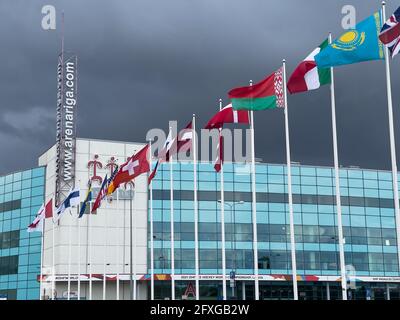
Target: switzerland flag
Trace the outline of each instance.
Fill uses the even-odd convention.
[[[112,183],[114,188],[118,188],[120,184],[126,183],[132,180],[141,174],[145,173],[150,171],[149,158],[149,145],[147,145],[134,155],[128,159],[128,161],[121,166],[118,172],[114,178]]]

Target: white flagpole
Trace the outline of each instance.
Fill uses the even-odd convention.
[[[342,300],[347,300],[347,290],[346,273],[345,264],[344,243],[341,200],[340,183],[339,163],[338,156],[337,136],[336,113],[335,92],[334,71],[333,67],[330,68],[331,74],[331,103],[333,139],[334,162],[335,178],[335,183],[336,203],[338,224],[339,252],[341,278],[342,296]],[[329,44],[333,43],[332,42],[332,36],[330,32],[329,37]]]
[[[199,259],[198,236],[198,208],[197,185],[197,146],[196,131],[195,118],[195,114],[193,114],[192,127],[192,131],[193,153],[193,159],[194,181],[194,219],[195,253],[195,282],[196,290],[195,288],[196,296],[196,300],[199,300]]]
[[[285,121],[286,150],[287,162],[287,170],[288,192],[289,212],[290,228],[291,250],[292,273],[294,300],[298,300],[297,270],[296,259],[296,254],[295,239],[294,228],[293,205],[292,187],[291,164],[290,139],[289,134],[288,108],[287,96],[286,73],[286,62],[287,61],[283,60],[283,76],[285,108],[284,107]]]
[[[221,205],[220,211],[221,217],[220,215],[221,231],[221,240],[222,260],[222,276],[223,296],[223,300],[227,300],[226,275],[226,259],[225,236],[225,215],[224,188],[224,172],[222,158],[220,158],[221,163],[220,178],[220,195],[221,201],[220,205]],[[222,99],[219,99],[219,109],[221,112],[222,108]],[[222,134],[221,130],[220,132],[220,136]],[[221,141],[220,139],[219,144]],[[221,149],[221,144],[220,147]]]
[[[170,230],[171,234],[170,243],[171,248],[170,249],[171,253],[170,258],[171,256],[171,299],[175,301],[175,265],[174,244],[174,200],[173,173],[173,158],[171,154],[169,159],[170,167]],[[172,135],[172,127],[169,127],[170,132]]]
[[[116,274],[116,300],[119,300],[119,293],[120,289],[119,287],[120,283],[119,282],[119,276],[120,258],[120,249],[118,240],[119,238],[119,231],[118,234],[116,238],[117,239],[116,254],[116,267],[117,265]],[[118,189],[116,190],[117,196],[117,215],[120,222],[121,220],[119,217],[120,212],[119,211],[120,208],[119,203],[119,191]]]
[[[77,286],[77,291],[78,295],[77,299],[80,300],[81,286],[80,277],[81,279],[81,268],[80,270],[81,264],[81,247],[80,222],[81,218],[79,218],[79,216],[80,208],[78,207],[77,231],[78,233],[78,254],[77,252],[78,258],[78,264],[77,269],[78,273]]]
[[[71,255],[72,257],[71,248],[72,244],[71,243],[71,230],[72,230],[71,226],[72,212],[71,213],[72,208],[70,208],[70,215],[68,223],[68,271],[67,294],[67,300],[70,300],[71,281]]]
[[[250,119],[251,125],[250,123],[251,141],[251,164],[252,186],[252,208],[253,242],[253,250],[255,285],[255,300],[259,300],[259,282],[258,259],[258,246],[257,223],[256,200],[256,182],[255,153],[255,148],[254,125],[254,112],[250,110]],[[250,86],[253,86],[252,80],[250,80]]]
[[[105,228],[105,234],[103,248],[104,246],[103,263],[103,300],[106,300],[106,268],[107,250],[107,230],[108,232],[107,225],[107,210],[104,210]]]
[[[52,289],[51,296],[53,301],[55,298],[55,229],[57,221],[55,222],[54,223],[54,218],[53,216],[52,234]],[[54,217],[54,214],[53,215]]]
[[[134,232],[134,237],[133,241],[134,241],[133,249],[133,253],[135,258],[133,264],[133,277],[134,275],[133,284],[133,300],[137,300],[137,281],[136,277],[137,271],[137,224],[136,203],[136,185],[132,184],[130,188],[133,188],[133,209],[132,207],[133,212]],[[154,260],[154,255],[153,257],[153,262]],[[151,196],[152,198],[152,193]]]
[[[44,256],[44,252],[45,226],[46,217],[45,216],[42,222],[42,230],[41,249],[41,257],[40,276],[40,295],[39,300],[43,300],[42,298],[44,295],[44,293],[42,293],[43,289],[43,272]],[[46,210],[46,202],[44,205],[44,210]]]
[[[392,169],[393,190],[394,196],[394,202],[396,222],[397,240],[398,257],[399,269],[400,267],[400,216],[399,203],[398,180],[397,161],[396,156],[395,137],[394,132],[393,109],[392,95],[391,82],[391,76],[389,58],[389,50],[387,46],[385,46],[385,61],[386,73],[387,85],[388,107],[390,138],[391,157]],[[382,11],[383,21],[386,21],[386,2],[382,0]]]
[[[92,208],[92,204],[90,203],[89,209],[88,222],[88,231],[89,235],[88,238],[89,260],[89,300],[92,300],[92,233],[90,221],[91,219],[92,211],[91,213]]]
[[[153,219],[153,195],[152,184],[151,182],[149,187],[150,189],[150,237],[151,251],[150,255],[151,273],[151,300],[154,300],[154,240]],[[149,141],[149,163],[151,169],[152,167],[152,156],[151,145],[151,141]]]

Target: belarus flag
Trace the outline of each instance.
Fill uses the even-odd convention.
[[[313,90],[318,89],[321,85],[330,84],[331,82],[331,77],[330,68],[318,68],[315,60],[315,56],[321,52],[329,43],[327,39],[317,48],[301,63],[299,65],[293,73],[289,80],[287,85],[288,89],[291,94]]]

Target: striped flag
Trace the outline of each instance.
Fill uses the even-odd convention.
[[[327,47],[329,43],[328,39],[327,39],[299,64],[291,76],[289,80],[287,85],[288,89],[291,94],[297,93],[304,92],[317,89],[322,85],[329,84],[331,83],[331,75],[330,68],[318,68],[318,67],[315,61],[315,56],[320,53],[323,49]]]

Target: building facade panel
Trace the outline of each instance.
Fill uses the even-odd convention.
[[[41,249],[42,239],[40,233],[27,233],[27,227],[33,220],[43,202],[45,187],[45,167],[40,167],[19,172],[17,172],[0,177],[0,296],[6,299],[39,299],[39,283],[36,279],[40,273],[41,259]]]

